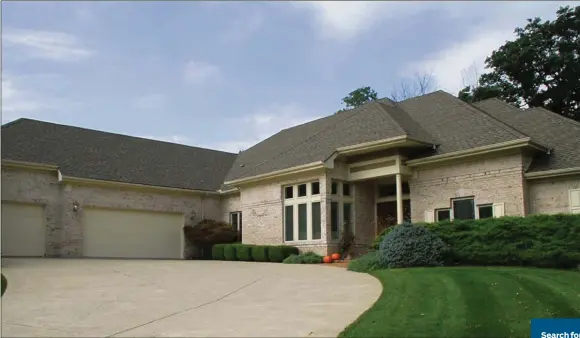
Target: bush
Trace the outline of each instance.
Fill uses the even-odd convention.
[[[252,257],[251,253],[252,245],[242,244],[237,244],[236,247],[236,255],[238,260],[241,261],[251,261]]]
[[[391,268],[415,267],[426,266],[442,266],[447,255],[448,247],[437,235],[422,226],[418,226],[413,224],[405,223],[394,227],[384,238],[377,255],[378,259],[380,265]]]
[[[233,261],[237,260],[237,245],[239,244],[228,244],[224,245],[224,259],[228,261]]]
[[[506,217],[477,220],[459,220],[425,224],[426,228],[438,235],[450,248],[450,258],[454,264],[473,265],[507,265],[561,268],[574,268],[580,264],[580,215],[560,214],[556,215],[534,215],[526,217]]]
[[[252,246],[251,251],[251,255],[253,260],[259,262],[265,262],[269,261],[268,254],[268,246],[261,246],[255,245],[257,246]]]
[[[238,240],[238,231],[232,227],[229,223],[208,219],[203,219],[194,226],[185,226],[183,229],[186,245],[189,251],[188,255],[190,259],[209,259],[213,258],[212,246],[216,244],[233,243]]]
[[[380,232],[379,235],[376,236],[372,244],[370,249],[373,250],[379,250],[380,245],[382,242],[384,238],[394,227],[395,226],[389,226]]]
[[[1,294],[0,296],[3,296],[7,288],[7,281],[6,277],[2,274],[1,275]]]
[[[225,247],[229,244],[216,244],[212,246],[212,259],[215,260],[225,260],[224,251]]]
[[[375,251],[372,251],[356,259],[351,261],[348,266],[347,270],[357,272],[369,272],[380,269],[388,267],[386,266],[381,266],[381,265],[377,256],[379,252]]]
[[[284,259],[282,263],[289,264],[319,264],[323,262],[323,257],[313,252],[307,252],[307,253],[296,255],[297,254],[292,254]]]
[[[270,261],[273,262],[283,262],[283,260],[292,254],[298,255],[300,253],[299,252],[298,248],[290,246],[286,246],[282,245],[283,246],[270,246],[268,250],[268,256]]]

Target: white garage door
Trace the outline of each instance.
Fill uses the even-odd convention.
[[[117,210],[91,209],[85,209],[83,213],[83,256],[88,257],[142,258],[153,258],[178,259],[182,257],[182,229],[184,221],[183,214]]]
[[[45,236],[46,230],[45,225],[44,206],[40,205],[34,205],[18,204],[3,202],[1,205],[1,252],[2,256],[19,256],[42,257],[45,253]]]

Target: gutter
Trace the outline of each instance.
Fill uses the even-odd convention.
[[[227,185],[232,185],[245,184],[255,182],[261,180],[270,178],[274,178],[284,176],[290,174],[309,172],[315,170],[325,168],[325,162],[320,161],[310,163],[293,167],[275,171],[267,173],[239,179],[223,182]]]
[[[58,166],[56,165],[40,163],[21,161],[5,159],[2,159],[1,162],[2,166],[12,167],[17,168],[22,168],[42,170],[54,171],[58,170]]]
[[[530,137],[501,143],[499,143],[480,147],[464,150],[452,152],[444,154],[406,161],[406,166],[413,167],[456,159],[459,159],[473,156],[482,155],[499,151],[521,148],[522,147],[531,147],[540,151],[550,154],[550,149],[531,141]]]
[[[580,175],[580,167],[572,167],[574,168],[558,169],[550,170],[535,172],[528,173],[524,173],[524,177],[527,179],[536,179],[556,177],[560,176],[575,175]]]

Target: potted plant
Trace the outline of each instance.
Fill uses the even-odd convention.
[[[341,234],[339,241],[339,252],[342,259],[350,259],[352,254],[352,250],[354,246],[355,237],[348,222],[345,222]]]

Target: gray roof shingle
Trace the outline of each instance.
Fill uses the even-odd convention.
[[[505,123],[513,126],[552,150],[551,155],[543,155],[535,158],[528,170],[529,172],[580,167],[580,123],[542,108],[535,108],[523,110],[517,108],[498,99],[488,99],[474,104],[475,106]]]
[[[237,155],[230,153],[117,134],[27,119],[20,119],[2,126],[2,159],[14,160],[57,165],[63,175],[84,178],[166,187],[213,191],[218,190]]]

